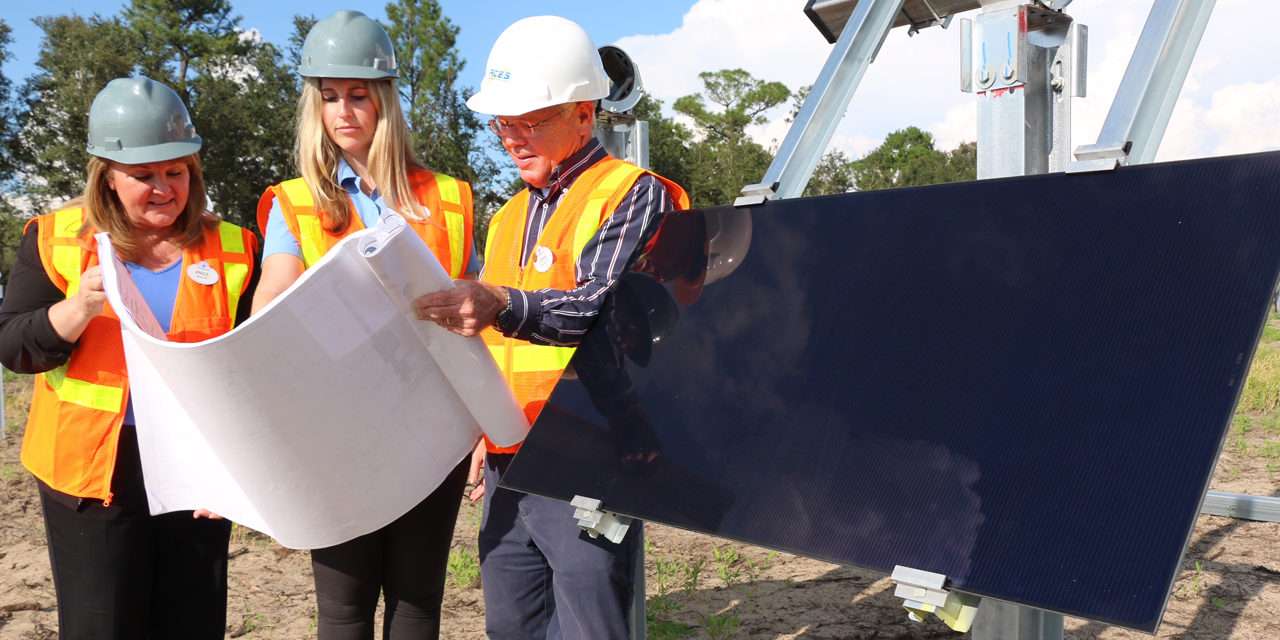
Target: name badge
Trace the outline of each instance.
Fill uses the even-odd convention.
[[[539,245],[534,248],[534,266],[535,270],[541,273],[545,273],[552,267],[554,260],[553,252],[547,247]]]
[[[202,285],[211,285],[216,284],[219,280],[219,276],[216,270],[211,267],[205,260],[189,266],[186,271],[188,277],[195,282]]]

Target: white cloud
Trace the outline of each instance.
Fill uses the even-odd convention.
[[[1280,81],[1270,69],[1271,61],[1280,58],[1280,41],[1270,32],[1280,20],[1280,3],[1251,0],[1220,0],[1169,124],[1158,158],[1163,160],[1280,148]],[[685,15],[681,26],[667,34],[630,36],[617,41],[639,64],[646,89],[669,105],[675,98],[701,90],[697,72],[739,67],[762,79],[781,81],[793,89],[814,82],[831,48],[802,13],[799,3],[770,0],[698,0]],[[976,97],[959,92],[959,28],[929,29],[909,38],[904,28],[893,31],[864,78],[830,146],[855,156],[865,153],[893,130],[913,125],[930,129],[943,149],[976,137]],[[1095,141],[1152,4],[1152,0],[1082,0],[1069,5],[1068,12],[1090,28],[1089,96],[1074,103],[1074,145]],[[785,135],[787,106],[770,114],[775,121],[751,131],[763,145],[775,144]]]

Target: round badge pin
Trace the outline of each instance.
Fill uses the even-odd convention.
[[[188,277],[195,282],[202,285],[211,285],[216,284],[219,280],[219,275],[207,262],[202,261],[188,267],[186,271]]]
[[[534,266],[535,270],[541,273],[547,272],[553,264],[554,258],[552,251],[548,248],[544,246],[536,246],[534,252]]]

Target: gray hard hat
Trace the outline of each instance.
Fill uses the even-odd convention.
[[[131,77],[112,80],[96,95],[89,111],[87,150],[89,154],[124,164],[139,164],[168,161],[197,153],[202,148],[202,138],[197,134],[186,107],[179,96],[168,86],[145,77]]]
[[[361,12],[349,10],[342,10],[317,22],[308,33],[302,48],[299,72],[303,77],[373,79],[397,78],[397,68],[394,48],[388,34],[378,23]]]

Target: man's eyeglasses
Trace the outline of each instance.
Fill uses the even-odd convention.
[[[510,120],[503,118],[491,118],[487,123],[489,130],[499,137],[506,135],[514,135],[522,137],[530,137],[542,132],[554,120],[564,114],[566,110],[561,110],[537,122],[530,122],[519,120]]]

